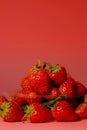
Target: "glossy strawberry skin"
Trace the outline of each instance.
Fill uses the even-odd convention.
[[[82,103],[78,105],[75,111],[79,118],[82,119],[87,119],[87,103]]]
[[[29,77],[24,77],[20,82],[21,87],[24,89],[28,88],[28,89],[32,88],[30,86],[29,80]]]
[[[31,87],[31,89],[35,91],[37,93],[42,95],[47,94],[49,93],[50,85],[50,81],[49,74],[44,70],[40,70],[40,71],[29,78],[30,83]]]
[[[74,111],[73,107],[71,107],[71,106],[67,101],[61,100],[63,101],[59,101],[54,107],[52,111],[52,114],[55,120],[62,122],[66,122],[79,120],[78,119],[78,118],[75,112]]]
[[[67,79],[61,86],[60,84],[59,90],[60,94],[66,96],[67,97],[71,97],[75,96],[75,81],[71,78]]]
[[[38,103],[34,103],[29,106],[32,107],[34,109],[32,115],[30,117],[30,121],[33,123],[38,123],[49,122],[51,120],[52,116],[51,111],[43,105]]]
[[[0,96],[0,106],[1,106],[3,102],[7,102],[8,101],[5,96]]]
[[[78,96],[85,96],[83,95],[87,94],[87,89],[81,82],[77,81],[75,82],[76,94]]]
[[[23,112],[18,105],[19,104],[17,104],[14,102],[8,102],[11,104],[9,106],[7,115],[6,115],[3,117],[4,121],[9,122],[14,122],[21,121],[22,116],[23,118],[24,113]]]
[[[65,68],[61,66],[59,71],[55,72],[56,71],[51,72],[49,75],[51,79],[51,80],[53,83],[54,84],[58,86],[60,86],[67,78],[67,74]]]
[[[43,95],[43,99],[44,98],[49,101],[49,100],[53,100],[54,99],[60,95],[58,88],[54,87],[53,86],[50,90],[48,95]]]
[[[35,102],[39,102],[39,104],[42,100],[42,97],[35,92],[30,89],[24,89],[16,93],[16,95],[14,95],[13,101],[14,101],[20,106],[24,104],[29,104]]]

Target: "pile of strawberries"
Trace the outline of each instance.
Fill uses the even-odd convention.
[[[28,121],[34,123],[39,123],[48,122],[54,120],[62,122],[77,121],[83,119],[87,119],[87,104],[85,101],[84,103],[84,98],[87,93],[87,90],[85,86],[80,82],[75,80],[71,75],[67,73],[66,68],[58,64],[54,66],[53,66],[46,62],[43,62],[42,65],[39,59],[38,62],[36,65],[29,69],[29,70],[26,76],[21,80],[20,84],[22,89],[15,94],[9,102],[8,99],[4,96],[0,95],[0,117],[4,119],[2,120],[9,122]]]

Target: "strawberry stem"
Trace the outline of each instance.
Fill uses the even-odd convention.
[[[42,104],[49,108],[51,108],[59,101],[65,98],[63,97],[65,96],[58,96],[58,97],[53,100],[52,100],[48,102],[45,102]]]
[[[36,66],[37,68],[41,68],[41,63],[40,58],[38,58]]]
[[[52,65],[50,63],[46,62],[43,63],[49,66],[49,69],[52,69]]]

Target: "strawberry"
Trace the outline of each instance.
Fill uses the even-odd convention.
[[[45,68],[46,66],[47,65],[43,63],[42,65],[40,59],[38,59],[37,62],[37,64],[30,68],[27,74],[28,77],[30,77],[37,73],[39,71]]]
[[[26,110],[25,111],[25,116],[24,114],[23,120],[30,120],[30,122],[35,123],[41,123],[50,121],[52,117],[51,112],[51,111],[42,104],[38,103],[33,103],[29,105],[28,105]]]
[[[44,69],[40,70],[35,74],[33,75],[29,78],[31,89],[33,90],[37,93],[43,95],[48,94],[49,93],[50,85],[50,81],[49,74],[45,71],[47,70],[42,70]]]
[[[29,82],[29,77],[25,77],[21,80],[20,84],[23,89],[29,88],[30,89],[31,88]]]
[[[75,83],[76,95],[79,96],[83,96],[87,93],[87,89],[86,88],[81,82],[77,81]]]
[[[1,106],[0,107],[0,111],[2,115],[3,120],[7,122],[12,122],[21,121],[21,117],[22,118],[24,114],[20,107],[19,107],[17,103],[13,102],[3,102]]]
[[[82,119],[87,119],[87,103],[80,103],[77,107],[75,111],[79,118]]]
[[[44,64],[41,65],[40,59],[38,59],[38,63],[30,69],[28,73],[29,81],[30,85],[32,90],[39,94],[44,95],[44,94],[48,94],[50,87],[50,78],[48,73],[46,69],[45,70],[46,64],[42,63]]]
[[[49,66],[49,73],[50,71],[49,75],[51,80],[53,84],[59,86],[67,79],[67,75],[66,70],[63,66],[58,65],[54,66],[52,66],[48,64]]]
[[[28,104],[35,102],[39,102],[39,104],[42,100],[42,97],[35,92],[30,89],[24,89],[19,91],[14,95],[14,96],[13,100],[19,104],[20,106],[27,103]]]
[[[8,101],[6,97],[4,96],[0,96],[0,105],[1,107],[2,103]]]
[[[62,122],[73,121],[79,120],[78,119],[78,118],[75,112],[74,111],[73,107],[66,101],[64,100],[62,100],[60,101],[56,104],[52,110],[52,114],[55,120]]]
[[[70,78],[68,78],[64,83],[60,85],[59,90],[60,94],[70,98],[71,97],[75,96],[75,83],[74,79]]]
[[[43,98],[47,100],[52,100],[59,96],[59,92],[58,88],[56,88],[55,86],[51,88],[48,95],[43,95]]]

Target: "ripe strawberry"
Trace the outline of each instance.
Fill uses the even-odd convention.
[[[29,78],[31,89],[35,91],[36,93],[44,95],[44,94],[48,94],[49,93],[50,85],[50,81],[49,74],[45,71],[47,70],[43,70],[43,69],[37,72],[37,73],[33,75]]]
[[[75,121],[79,119],[78,118],[75,112],[74,111],[73,107],[66,101],[62,100],[60,101],[56,104],[52,110],[52,114],[55,120],[63,122],[71,121]]]
[[[67,75],[66,70],[63,66],[58,65],[54,66],[49,65],[49,70],[50,68],[49,72],[50,71],[49,75],[53,84],[59,86],[67,79]]]
[[[25,77],[21,80],[20,84],[23,89],[29,88],[30,89],[31,88],[29,82],[29,77]]]
[[[87,103],[82,103],[78,105],[75,111],[79,118],[80,116],[80,119],[87,119]]]
[[[75,82],[72,78],[68,78],[64,83],[60,85],[59,90],[60,94],[66,96],[67,97],[71,97],[75,96]]]
[[[87,93],[87,89],[86,88],[83,84],[78,81],[75,82],[75,88],[76,86],[75,90],[76,88],[76,95],[79,96],[83,96]]]
[[[50,90],[48,95],[43,95],[43,98],[47,100],[52,100],[59,96],[59,92],[58,88],[54,87],[52,87],[51,90]]]
[[[28,106],[27,107],[26,111],[25,112],[25,116],[24,114],[23,120],[30,120],[30,122],[35,123],[41,123],[50,121],[52,117],[51,112],[51,111],[42,104],[38,103],[33,103]]]
[[[27,104],[25,103],[29,104],[35,102],[39,102],[39,103],[42,101],[42,97],[35,92],[30,89],[24,89],[20,91],[15,94],[13,100],[19,104],[20,105]]]
[[[20,107],[19,107],[17,103],[13,102],[3,102],[1,106],[0,107],[0,111],[2,115],[3,120],[7,122],[12,122],[21,121],[21,117],[22,118],[24,114]]]
[[[7,102],[8,101],[5,96],[0,96],[0,106],[1,106],[3,102]]]
[[[40,59],[38,59],[37,64],[30,68],[28,72],[27,76],[30,77],[37,73],[39,71],[45,68],[46,66],[47,65],[43,63],[42,65]]]

